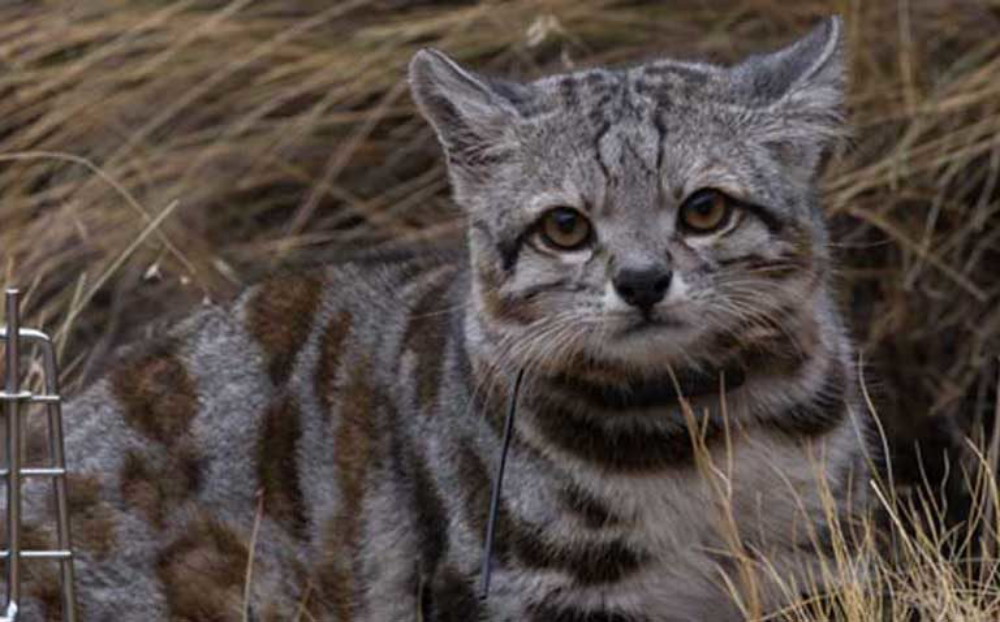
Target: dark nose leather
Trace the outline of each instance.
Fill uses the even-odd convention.
[[[665,297],[670,285],[673,271],[653,268],[654,269],[630,270],[622,270],[614,277],[613,282],[615,289],[625,302],[644,311],[648,311]]]

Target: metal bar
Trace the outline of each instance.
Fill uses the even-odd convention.
[[[11,399],[5,402],[7,441],[7,548],[9,552],[6,565],[7,583],[7,594],[5,609],[16,612],[17,604],[20,600],[20,560],[21,483],[20,400]],[[5,378],[5,393],[11,396],[19,395],[19,293],[17,289],[6,289],[5,303],[7,327]]]
[[[47,334],[36,329],[24,328],[19,329],[20,340],[29,342],[34,341],[51,342],[51,340]],[[0,340],[6,339],[7,333],[7,327],[0,327]]]
[[[63,560],[72,558],[72,552],[68,550],[21,550],[18,555],[23,559],[52,559]],[[9,551],[0,551],[0,559],[7,559],[9,556]]]
[[[49,456],[52,470],[62,471],[61,475],[53,477],[52,481],[56,507],[58,548],[68,552],[72,550],[67,487],[63,424],[60,395],[59,374],[54,345],[47,335],[41,335],[41,347],[45,372],[45,389],[48,396],[55,396],[56,400],[47,400],[47,407]],[[76,622],[75,578],[72,556],[68,555],[60,558],[60,571],[62,583],[64,622]]]
[[[49,476],[56,477],[65,475],[66,470],[62,468],[48,467],[43,467],[41,468],[22,468],[21,473],[22,477],[29,476],[33,477],[42,476]],[[0,478],[6,478],[9,472],[7,469],[0,469]]]

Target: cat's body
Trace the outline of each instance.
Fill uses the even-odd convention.
[[[160,342],[130,351],[105,379],[67,407],[67,436],[82,612],[85,620],[242,620],[245,588],[257,619],[316,619],[342,622],[506,620],[632,622],[743,619],[735,592],[748,613],[772,609],[800,592],[824,585],[819,561],[832,544],[831,523],[862,506],[865,466],[852,351],[829,291],[829,254],[811,186],[830,112],[839,28],[833,21],[795,47],[770,58],[775,74],[756,82],[749,71],[664,63],[619,72],[593,71],[529,85],[485,83],[431,52],[417,56],[411,74],[417,98],[448,150],[457,199],[470,212],[469,248],[363,260],[271,280],[251,289],[230,308],[203,309]],[[489,493],[514,377],[525,372],[498,516],[492,589],[486,603],[476,597],[489,505]],[[719,195],[677,228],[685,196],[710,185],[744,199],[726,206],[725,228],[708,229]],[[56,616],[54,576],[36,572],[28,587],[30,611],[43,604]],[[810,104],[793,90],[803,80],[820,96],[799,126],[782,106]],[[741,88],[778,92],[749,106],[726,97]],[[690,94],[704,93],[715,104],[691,107]],[[552,206],[566,206],[554,224],[545,220]],[[762,143],[740,134],[740,127],[759,130]],[[249,539],[258,527],[249,576]],[[669,106],[663,92],[682,94]]]

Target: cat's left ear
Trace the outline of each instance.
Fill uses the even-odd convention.
[[[466,70],[442,53],[435,50],[426,49],[418,52],[410,62],[409,79],[413,96],[420,110],[434,128],[452,165],[466,171],[488,164],[504,151],[509,141],[508,127],[519,116],[510,98],[518,85],[501,85]]]
[[[773,111],[771,128],[756,128],[773,135],[774,144],[785,152],[783,157],[801,167],[815,169],[823,153],[846,132],[843,112],[846,77],[843,25],[840,17],[829,17],[804,37],[777,52],[749,58],[734,68],[736,80],[745,96],[756,105]]]

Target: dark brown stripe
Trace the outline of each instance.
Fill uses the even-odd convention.
[[[296,537],[305,537],[307,525],[298,464],[298,450],[302,432],[299,408],[294,396],[286,394],[275,400],[266,411],[257,444],[256,453],[258,483],[262,490],[264,512]]]
[[[340,405],[333,447],[336,479],[340,495],[338,510],[324,527],[324,548],[320,565],[323,599],[331,603],[336,620],[346,622],[355,620],[363,588],[358,579],[359,561],[363,531],[363,510],[368,477],[373,467],[376,438],[375,418],[378,409],[386,407],[386,402],[368,382],[369,371],[366,361],[360,361],[353,371],[343,393],[336,396]],[[328,396],[329,401],[334,402],[333,396]]]
[[[157,344],[148,351],[127,359],[113,371],[110,379],[113,396],[121,403],[123,418],[130,425],[152,440],[165,444],[173,444],[188,433],[191,422],[196,415],[198,406],[194,383],[182,362],[175,357],[175,343],[167,341]]]
[[[183,501],[192,497],[200,488],[202,468],[195,449],[187,444],[172,449],[166,459],[167,463],[161,468],[154,468],[140,452],[130,451],[124,456],[120,472],[120,492],[125,503],[141,512],[150,524],[159,530],[165,527],[170,511],[179,507]]]
[[[473,579],[463,575],[453,567],[445,566],[435,576],[424,596],[423,608],[424,620],[431,622],[478,622],[485,619],[485,611],[482,603],[473,590]]]
[[[501,294],[501,287],[505,278],[501,273],[497,266],[493,265],[488,258],[482,257],[476,261],[475,270],[480,282],[485,314],[492,319],[513,324],[522,325],[531,323],[535,318],[525,300]],[[502,247],[498,250],[502,254],[506,252]],[[516,249],[521,249],[519,243]]]
[[[101,487],[98,475],[76,473],[67,475],[68,508],[73,521],[73,544],[92,553],[98,558],[107,558],[116,542],[115,533],[116,524],[115,514],[109,503],[100,497]]]
[[[434,285],[426,291],[414,305],[410,313],[410,318],[403,337],[403,349],[414,353],[417,361],[414,371],[418,404],[424,414],[429,415],[434,412],[441,383],[448,337],[447,330],[448,326],[447,315],[451,302],[447,295],[452,281],[448,279]]]
[[[41,619],[45,622],[59,622],[64,620],[62,606],[62,592],[56,564],[42,562],[30,562],[22,565],[22,583],[23,591],[30,599],[34,600],[42,611]],[[57,548],[53,524],[41,525],[26,523],[21,525],[21,546],[23,550],[52,550]],[[6,521],[0,521],[0,542],[7,543]]]
[[[243,587],[249,551],[242,538],[222,522],[205,517],[198,517],[185,526],[181,536],[160,552],[155,570],[162,583],[172,620],[210,620],[222,622],[242,620]]]
[[[565,77],[558,82],[558,89],[563,107],[570,110],[574,110],[579,106],[580,102],[578,83],[576,79],[572,77]]]
[[[332,318],[325,329],[321,340],[319,357],[315,378],[315,389],[323,409],[323,414],[328,420],[337,401],[333,398],[334,385],[344,351],[346,340],[350,333],[353,320],[352,315],[346,311],[341,311]]]
[[[262,284],[248,304],[247,315],[247,330],[261,345],[267,358],[267,370],[274,385],[281,385],[287,380],[292,370],[296,356],[308,337],[313,321],[313,317],[320,301],[322,284],[318,279],[306,276],[295,275],[274,278]]]
[[[719,260],[719,266],[731,269],[737,268],[754,273],[754,276],[767,280],[782,281],[797,275],[806,273],[806,265],[804,265],[800,256],[789,254],[784,254],[773,259],[753,254]]]
[[[42,621],[47,622],[59,622],[64,620],[60,578],[54,564],[31,562],[22,565],[23,573],[22,579],[24,593],[38,604],[42,612]],[[29,524],[23,524],[21,530],[21,545],[23,550],[51,550],[57,548],[54,534],[48,533],[39,527]],[[0,525],[0,542],[6,542],[5,523]]]
[[[822,436],[834,430],[843,422],[847,415],[846,399],[847,393],[845,369],[837,362],[832,362],[832,368],[815,394],[806,400],[787,409],[764,419],[763,424],[782,433],[795,438],[814,438]]]
[[[424,460],[414,453],[408,462],[408,475],[412,480],[414,513],[416,517],[421,553],[421,568],[429,572],[433,572],[444,555],[448,541],[447,536],[448,518],[443,500]]]
[[[604,411],[627,411],[644,409],[677,407],[681,396],[690,399],[711,395],[720,395],[721,379],[724,375],[726,389],[731,390],[740,387],[746,380],[746,374],[740,367],[734,367],[723,372],[715,371],[681,370],[676,371],[677,386],[669,375],[654,379],[609,381],[601,382],[576,376],[562,375],[540,378],[539,382],[561,394],[578,398],[590,407]],[[678,395],[677,384],[681,388]]]
[[[771,234],[780,234],[786,226],[786,223],[781,215],[776,211],[770,207],[758,204],[754,204],[740,201],[738,204],[740,208],[748,212],[756,217],[761,221]]]
[[[535,413],[535,422],[540,433],[556,447],[604,469],[614,472],[635,474],[659,471],[664,469],[692,466],[695,455],[695,445],[680,413],[676,416],[677,424],[670,428],[645,429],[634,425],[619,425],[589,417],[561,407],[557,402],[549,402],[542,413]],[[706,445],[711,445],[724,438],[722,426],[710,419],[706,424],[703,436]]]
[[[599,529],[618,525],[621,521],[603,501],[596,498],[576,485],[570,484],[560,490],[564,506],[573,514],[580,518],[586,527],[593,529]]]
[[[803,309],[788,307],[769,314],[770,325],[776,330],[751,342],[739,335],[753,334],[754,326],[747,325],[716,335],[708,348],[721,358],[732,361],[731,366],[752,372],[756,378],[767,377],[791,378],[799,375],[803,367],[811,360],[820,342],[817,320],[810,315],[801,313]]]
[[[529,621],[534,622],[647,622],[649,619],[642,615],[617,612],[607,610],[597,611],[589,611],[573,608],[562,608],[546,605],[531,606]]]
[[[530,569],[559,570],[571,576],[578,584],[588,586],[615,583],[638,571],[648,560],[648,556],[633,549],[620,539],[571,546],[559,545],[544,541],[537,532],[537,528],[527,525],[510,514],[502,503],[497,516],[494,549],[497,562],[509,564],[515,561]],[[465,509],[475,531],[484,538],[489,507],[490,480],[485,464],[470,446],[464,445],[460,448],[458,464],[460,481]]]

